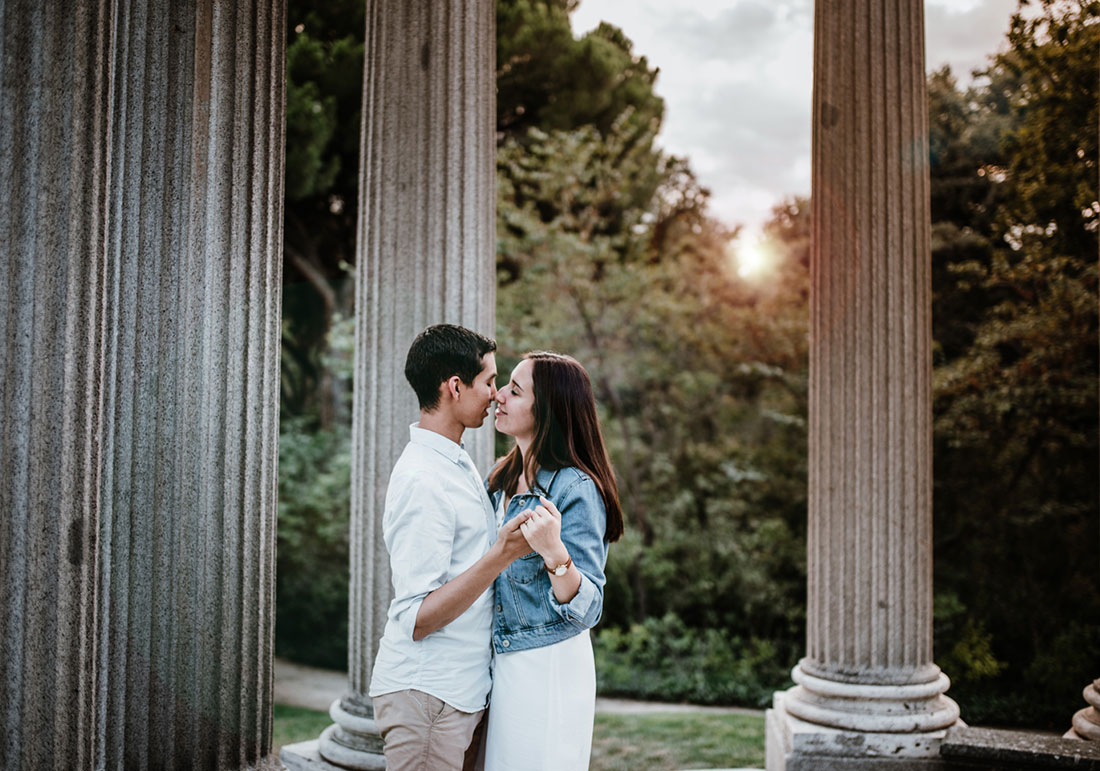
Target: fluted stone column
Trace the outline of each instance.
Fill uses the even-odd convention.
[[[320,753],[326,760],[352,768],[385,767],[368,691],[372,668],[392,592],[381,523],[389,474],[408,437],[408,425],[418,418],[416,398],[403,376],[405,356],[414,336],[431,323],[454,322],[493,337],[495,321],[495,142],[495,18],[492,0],[430,2],[426,0],[368,0],[366,37],[357,264],[357,318],[353,440],[348,692],[330,710],[335,723],[321,736]],[[486,472],[492,457],[492,428],[466,432],[465,443],[480,471]]]
[[[137,768],[219,769],[276,767],[271,746],[271,663],[279,370],[285,17],[282,2],[8,0],[0,4],[0,244],[0,416],[0,713],[3,717],[0,767],[7,769]]]
[[[48,14],[45,4],[9,2],[0,7],[0,305],[0,652],[0,714],[2,718],[0,768],[91,768],[96,754],[96,591],[99,573],[97,541],[98,472],[102,458],[99,361],[104,342],[102,290],[103,254],[92,246],[103,240],[107,110],[107,18],[100,8],[81,3],[68,14]]]
[[[792,674],[797,686],[777,696],[768,716],[768,769],[871,768],[867,761],[883,757],[882,767],[936,756],[944,730],[958,720],[958,707],[944,694],[950,682],[933,662],[932,635],[930,217],[922,0],[817,0],[815,7],[812,294],[811,326],[807,654]]]

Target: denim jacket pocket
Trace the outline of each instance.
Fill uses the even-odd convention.
[[[546,594],[549,580],[545,575],[544,563],[537,553],[513,561],[508,571],[509,589],[520,628],[530,628],[546,626],[552,619],[552,614]]]
[[[517,559],[512,564],[510,570],[510,576],[516,583],[527,584],[536,581],[541,570],[545,566],[540,556],[537,552],[533,551]]]

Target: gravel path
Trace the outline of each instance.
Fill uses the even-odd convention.
[[[274,702],[280,704],[303,707],[326,712],[332,702],[342,696],[347,686],[346,673],[301,665],[276,657],[274,677]],[[676,703],[665,703],[606,698],[597,698],[596,712],[620,714],[679,713],[686,712],[723,714],[763,715],[763,711],[736,707],[718,707]]]

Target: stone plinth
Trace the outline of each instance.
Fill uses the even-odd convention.
[[[792,674],[797,686],[777,697],[769,718],[768,769],[825,768],[812,758],[829,757],[829,769],[935,758],[944,731],[958,720],[958,707],[943,695],[950,683],[932,661],[930,217],[922,0],[819,0],[815,5],[814,119],[813,136],[807,654]]]
[[[415,396],[403,376],[405,355],[415,336],[430,323],[453,322],[493,337],[495,324],[495,9],[490,0],[409,3],[402,0],[367,0],[356,280],[356,358],[353,427],[349,615],[349,690],[333,710],[334,724],[321,736],[320,755],[349,768],[379,768],[381,741],[373,727],[373,711],[368,692],[374,658],[385,624],[392,589],[381,524],[389,473],[408,439],[408,426],[419,416]],[[492,428],[467,431],[464,441],[481,473],[487,473],[492,454]]]
[[[8,769],[144,768],[222,769],[275,767],[271,746],[271,659],[279,375],[285,19],[282,0],[232,3],[14,0],[3,4],[0,56],[0,309],[0,656],[1,768]]]
[[[766,751],[769,769],[775,767],[791,771],[832,771],[836,769],[867,771],[945,771],[948,767],[938,758],[939,744],[947,734],[946,730],[919,733],[903,732],[844,730],[809,722],[792,716],[786,708],[789,693],[776,693],[774,707],[766,712]],[[783,764],[775,766],[777,757]]]

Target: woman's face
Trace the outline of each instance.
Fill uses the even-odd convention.
[[[520,439],[528,440],[533,438],[535,428],[533,410],[534,403],[532,373],[533,362],[525,358],[513,370],[508,384],[497,391],[496,398],[498,405],[495,421],[496,429],[502,433]]]

